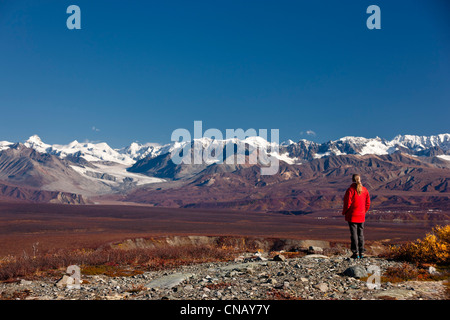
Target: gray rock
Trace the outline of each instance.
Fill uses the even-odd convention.
[[[32,281],[30,281],[22,279],[20,282],[20,285],[26,285],[24,286],[28,285],[31,285],[32,283]]]
[[[144,286],[150,289],[153,288],[172,288],[180,284],[180,283],[193,276],[192,274],[186,273],[176,273],[174,274],[170,274],[154,280],[146,285]]]
[[[286,260],[285,256],[284,256],[280,254],[275,256],[274,256],[273,260],[276,261],[284,261]]]
[[[415,291],[398,288],[393,288],[395,289],[392,289],[380,292],[376,292],[373,296],[377,298],[384,297],[389,297],[398,300],[403,300],[411,298],[417,293],[413,292]]]
[[[357,278],[367,277],[368,275],[368,274],[365,268],[361,266],[351,266],[344,271],[343,274],[350,277]]]

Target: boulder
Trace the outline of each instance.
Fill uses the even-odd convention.
[[[170,289],[178,285],[187,279],[195,275],[188,273],[174,273],[154,280],[146,285],[144,286],[149,289],[156,288]]]
[[[367,270],[363,267],[358,265],[356,266],[352,266],[346,269],[343,273],[345,275],[350,277],[357,278],[368,277],[368,275]]]

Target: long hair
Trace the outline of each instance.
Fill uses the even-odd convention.
[[[356,183],[357,187],[356,185],[356,190],[359,196],[362,192],[362,187],[363,187],[361,182],[361,178],[359,174],[353,174],[352,179],[353,182]]]

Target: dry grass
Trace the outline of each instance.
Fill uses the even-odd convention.
[[[133,284],[131,288],[127,290],[126,291],[126,292],[133,293],[137,293],[142,291],[146,291],[148,289],[144,286],[146,285],[135,285]]]
[[[32,257],[25,254],[19,257],[10,257],[6,260],[2,261],[0,265],[0,281],[6,281],[20,277],[37,277],[44,274],[49,275],[55,275],[63,273],[69,265],[77,265],[81,267],[82,274],[103,274],[113,276],[130,276],[141,273],[146,270],[158,270],[176,267],[182,265],[216,261],[224,261],[232,258],[232,251],[210,246],[195,246],[170,246],[158,248],[147,249],[143,248],[126,250],[105,248],[95,250],[91,249],[69,250],[59,250],[56,252],[41,253]]]
[[[267,298],[270,300],[303,300],[299,297],[294,296],[288,292],[282,290],[276,289],[272,289],[267,292]]]
[[[85,266],[81,269],[81,274],[86,275],[98,275],[102,274],[111,277],[128,277],[141,274],[144,272],[133,268],[126,267],[128,266],[123,267],[107,265],[95,265],[91,266],[89,265]]]
[[[447,279],[450,275],[448,271],[444,270],[438,274],[430,274],[427,269],[420,266],[415,266],[405,263],[400,266],[394,267],[390,267],[386,270],[381,278],[381,282],[391,282],[391,283],[407,281],[436,281],[443,280]]]
[[[25,289],[21,291],[15,291],[11,293],[7,293],[3,292],[0,294],[0,300],[24,300],[32,293],[29,289]]]
[[[438,274],[430,274],[428,270],[425,267],[428,265],[420,265],[416,266],[405,262],[402,265],[388,268],[383,273],[380,279],[382,283],[390,282],[393,283],[398,283],[406,281],[437,281],[449,279],[450,273],[448,270],[444,269]],[[370,275],[369,273],[368,277],[363,277],[359,280],[366,282]]]
[[[306,253],[298,251],[297,252],[293,252],[285,251],[281,252],[273,251],[275,252],[270,252],[269,255],[272,258],[277,255],[281,255],[289,259],[294,258],[298,258],[306,255]]]

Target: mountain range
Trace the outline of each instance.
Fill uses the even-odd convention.
[[[144,203],[148,205],[265,211],[295,214],[303,214],[316,210],[340,208],[343,193],[351,182],[351,174],[356,172],[362,175],[364,184],[369,188],[375,205],[379,208],[418,208],[422,210],[445,210],[450,207],[449,195],[450,165],[450,133],[428,136],[400,135],[391,140],[379,138],[347,137],[322,143],[302,139],[297,142],[290,140],[277,144],[267,141],[260,137],[249,137],[242,139],[215,140],[207,138],[184,142],[175,142],[164,145],[152,143],[143,144],[133,143],[121,149],[113,149],[106,143],[95,143],[74,141],[66,145],[46,144],[36,134],[23,143],[0,141],[0,198],[12,201],[52,202],[74,204],[101,203],[107,201]],[[196,164],[175,164],[171,159],[171,153],[182,151],[186,144],[200,143],[205,152],[213,149],[221,154],[213,160]],[[251,147],[263,147],[257,152],[265,152],[279,159],[279,171],[273,175],[261,175],[260,164],[248,163],[254,151]],[[234,150],[248,162],[229,164],[221,161],[237,155],[227,155],[225,150]],[[231,143],[232,149],[226,149]]]
[[[330,155],[342,155],[355,154],[362,155],[369,154],[378,155],[391,154],[398,151],[419,156],[450,155],[450,134],[440,134],[431,136],[399,135],[391,140],[379,138],[347,137],[322,143],[318,143],[303,139],[297,142],[290,140],[279,144],[280,153],[285,155],[279,159],[292,163],[297,163],[303,160],[310,160]],[[148,158],[152,158],[172,151],[177,148],[182,148],[191,141],[181,143],[175,142],[163,145],[156,143],[141,144],[134,142],[128,146],[120,149],[113,149],[106,143],[95,143],[87,142],[81,143],[76,140],[66,145],[46,144],[37,135],[33,135],[22,144],[26,147],[40,152],[55,155],[62,159],[68,156],[81,157],[87,161],[108,161],[132,166],[136,161]],[[217,140],[206,138],[199,139],[205,147],[212,143],[241,143],[268,148],[272,144],[260,137],[248,137],[242,140],[237,139]],[[0,141],[0,151],[7,149],[16,143]]]

